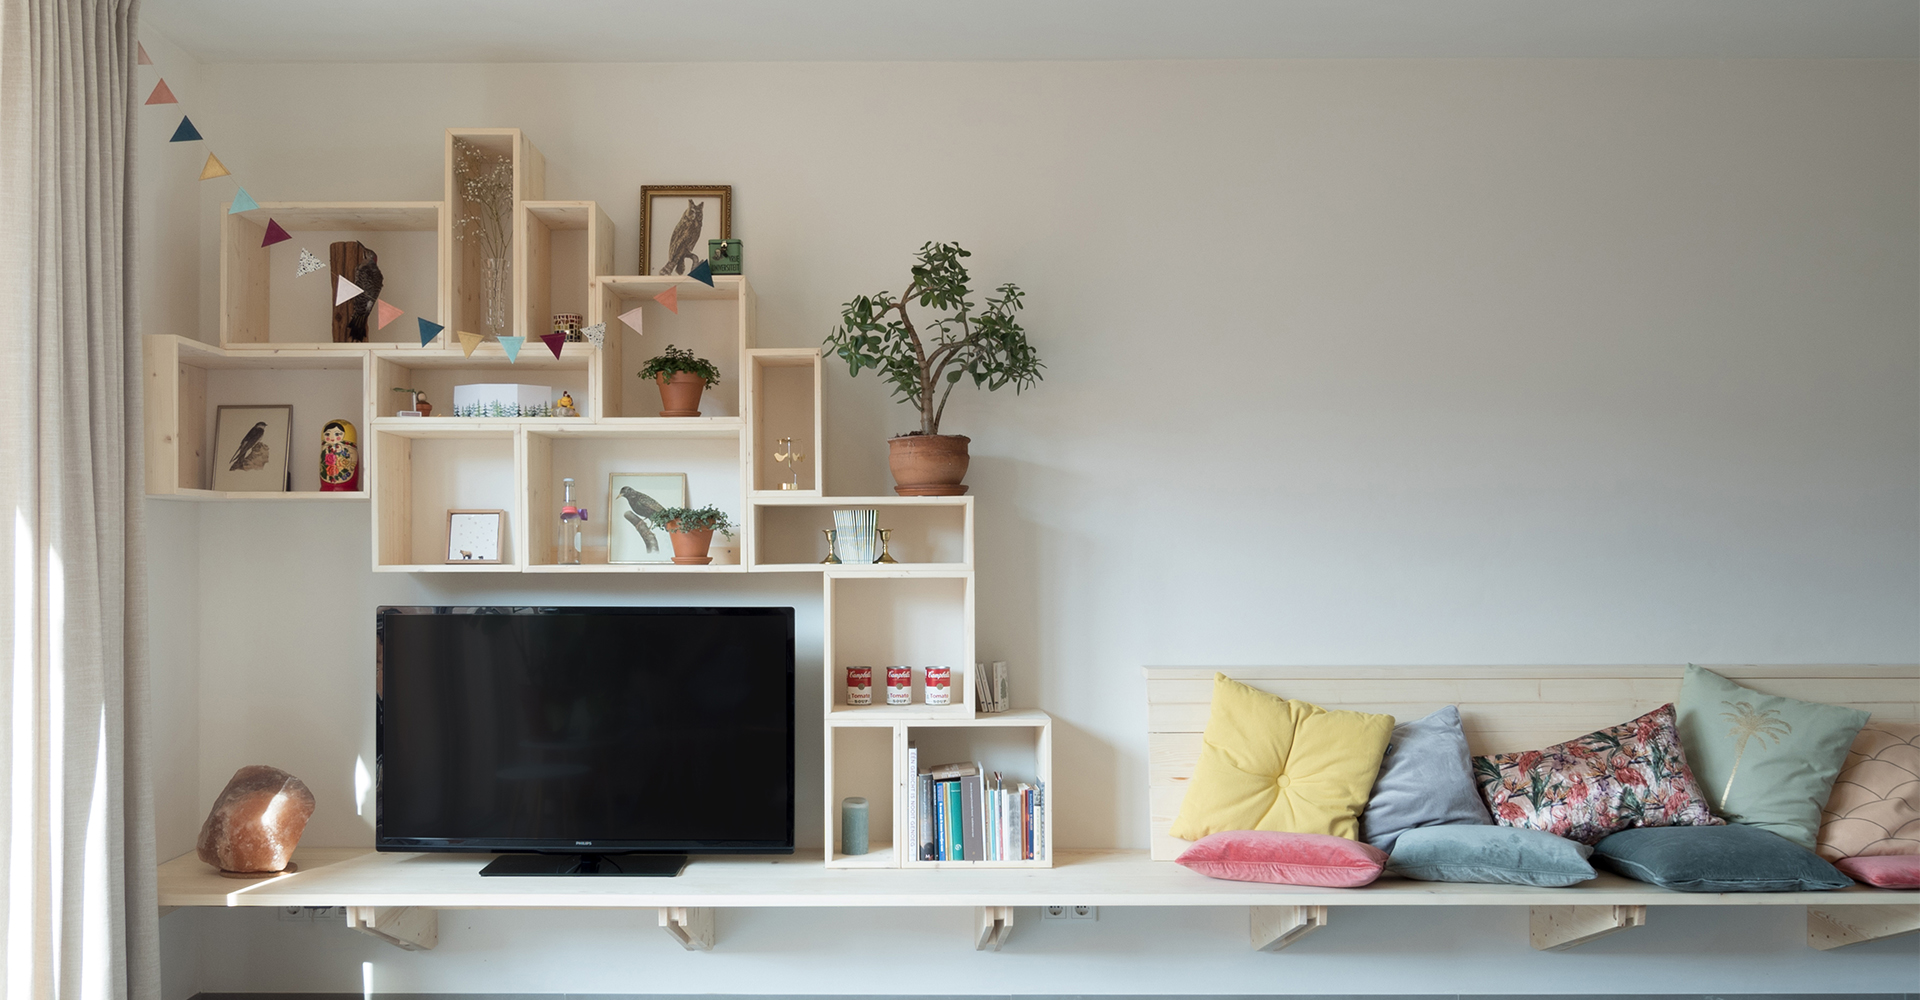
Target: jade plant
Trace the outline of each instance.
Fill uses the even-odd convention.
[[[675,533],[687,533],[703,531],[717,531],[731,538],[732,523],[726,513],[712,504],[701,508],[673,507],[664,508],[648,516],[648,520],[657,527]]]
[[[938,436],[944,408],[954,386],[964,378],[991,391],[1012,385],[1017,393],[1040,380],[1043,365],[1014,315],[1022,308],[1022,291],[1012,283],[1003,284],[979,306],[975,301],[963,260],[972,255],[955,243],[927,243],[916,253],[911,283],[898,298],[886,291],[849,300],[843,307],[842,322],[825,341],[856,377],[865,368],[875,369],[892,386],[892,394],[920,411],[919,435]],[[931,312],[916,322],[908,307]]]
[[[702,379],[706,388],[714,387],[720,380],[720,373],[717,367],[709,361],[695,356],[690,350],[680,349],[670,343],[661,354],[649,360],[637,376],[643,379],[654,380],[661,376],[671,377],[675,374],[684,372],[692,374]]]

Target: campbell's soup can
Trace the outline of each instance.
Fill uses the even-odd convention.
[[[924,672],[925,704],[932,706],[942,706],[951,704],[951,671],[949,667],[939,666],[928,666]]]
[[[846,704],[850,706],[866,706],[872,704],[872,668],[864,666],[846,667]]]
[[[911,705],[912,674],[912,668],[907,666],[892,666],[887,669],[887,704],[895,706]]]

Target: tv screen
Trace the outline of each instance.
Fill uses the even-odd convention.
[[[790,853],[794,846],[794,637],[792,608],[471,608],[380,607],[377,619],[377,848],[384,850],[607,854],[629,852]]]

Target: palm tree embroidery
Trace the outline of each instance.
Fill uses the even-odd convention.
[[[1720,714],[1733,725],[1727,734],[1736,740],[1737,749],[1735,762],[1722,793],[1721,802],[1724,806],[1749,740],[1756,737],[1760,738],[1764,747],[1768,738],[1772,738],[1776,745],[1791,732],[1791,724],[1777,717],[1778,713],[1772,709],[1757,709],[1749,702],[1723,702],[1735,711]]]

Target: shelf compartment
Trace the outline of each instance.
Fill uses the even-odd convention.
[[[916,747],[921,768],[958,761],[980,761],[985,777],[999,771],[1008,785],[1020,782],[1036,783],[1044,789],[1039,853],[1034,859],[1022,860],[924,862],[914,857],[916,844],[902,852],[901,867],[953,869],[1001,868],[1052,868],[1053,823],[1052,720],[1045,712],[1030,711],[995,714],[957,722],[927,721],[904,724],[901,740]],[[907,778],[903,777],[899,810],[907,810]],[[906,838],[904,819],[902,838]]]
[[[515,213],[515,298],[520,307],[516,315],[516,334],[529,338],[527,346],[545,348],[539,338],[553,332],[552,317],[555,313],[571,313],[587,317],[595,276],[612,271],[614,226],[597,203],[590,201],[523,201]]]
[[[900,842],[905,819],[897,806],[901,800],[898,782],[904,754],[903,731],[895,727],[827,729],[824,768],[826,813],[822,827],[829,834],[823,851],[828,868],[896,868],[901,859],[896,856],[892,845]],[[851,857],[842,853],[841,799],[858,795],[868,799],[869,819],[869,853]]]
[[[662,408],[657,386],[636,376],[646,362],[670,345],[686,349],[712,362],[721,372],[721,382],[703,393],[700,412],[707,417],[744,415],[746,399],[745,352],[752,346],[755,302],[750,285],[742,276],[715,276],[713,288],[693,279],[664,276],[604,276],[596,277],[587,322],[607,325],[601,352],[596,412],[613,417],[656,417]],[[678,314],[668,310],[653,298],[670,287],[678,287]],[[619,316],[640,306],[644,334],[634,332]]]
[[[925,570],[946,574],[970,568],[974,519],[973,497],[875,497],[809,498],[772,495],[752,496],[753,544],[749,565],[758,570],[789,571],[826,571],[852,573],[909,573]],[[821,563],[827,554],[824,531],[833,527],[833,510],[871,508],[879,510],[879,527],[891,529],[888,548],[896,564],[853,565]]]
[[[509,361],[497,343],[484,344],[469,358],[458,352],[375,352],[372,364],[371,404],[377,420],[390,419],[410,406],[412,397],[393,391],[399,387],[421,390],[433,406],[434,417],[405,419],[451,420],[467,422],[491,419],[533,419],[564,423],[579,423],[593,416],[590,386],[595,359],[589,345],[571,345],[556,359],[543,344],[524,345],[516,363]],[[513,383],[543,385],[570,392],[581,417],[571,418],[461,418],[453,416],[454,386],[477,383]]]
[[[825,650],[824,709],[830,715],[869,716],[878,719],[972,719],[974,712],[972,692],[975,603],[974,579],[969,571],[938,575],[825,574],[824,581]],[[885,706],[885,669],[893,664],[915,667],[912,705]],[[923,670],[928,665],[950,667],[954,702],[947,706],[924,705]],[[866,666],[873,667],[874,706],[845,705],[845,667]]]
[[[458,238],[457,221],[474,211],[456,176],[456,138],[471,144],[487,154],[511,157],[513,214],[517,216],[520,202],[544,199],[545,159],[519,128],[450,128],[446,130],[444,168],[446,212],[440,228],[440,242],[446,259],[441,276],[441,299],[445,303],[446,347],[458,350],[457,331],[513,334],[518,327],[516,310],[518,275],[509,276],[505,327],[496,331],[486,326],[484,291],[485,258],[474,235]],[[517,237],[508,258],[519,271],[521,251]],[[511,215],[506,222],[510,230],[517,228]],[[541,346],[536,339],[531,346]]]
[[[625,518],[626,508],[610,509],[609,476],[616,473],[686,473],[689,506],[717,505],[738,525],[744,524],[739,420],[723,424],[680,425],[679,421],[663,420],[658,427],[644,429],[618,425],[536,421],[525,422],[525,508],[539,520],[524,534],[523,563],[535,572],[745,572],[739,554],[746,529],[736,526],[733,538],[716,533],[712,548],[713,564],[692,567],[661,563],[608,564],[609,532],[634,530]],[[588,509],[581,567],[557,565],[558,516],[566,477],[575,479],[575,501]],[[662,551],[670,553],[670,540],[653,528]]]
[[[341,350],[361,350],[377,347],[418,349],[416,316],[439,322],[447,309],[442,295],[444,263],[440,242],[445,213],[441,202],[268,202],[248,211],[222,215],[220,342],[228,349],[256,349],[304,345]],[[379,330],[376,318],[369,323],[367,342],[336,344],[332,338],[333,286],[327,269],[295,277],[295,269],[303,247],[325,260],[332,241],[358,240],[377,252],[384,283],[379,297],[409,314]],[[295,237],[267,247],[261,246],[269,218]]]
[[[793,349],[755,349],[747,351],[752,379],[748,401],[749,418],[753,431],[748,443],[748,464],[752,471],[751,491],[796,496],[821,496],[825,490],[819,472],[823,447],[821,379],[821,354],[818,348]],[[797,473],[798,487],[792,491],[781,488],[794,478],[785,464],[775,459],[780,437],[790,437],[803,457],[794,464],[793,473]]]
[[[384,572],[517,572],[521,567],[515,556],[527,523],[515,492],[516,470],[519,463],[519,435],[512,427],[446,426],[456,421],[391,419],[376,422],[368,436],[374,505],[373,569]],[[447,512],[451,509],[498,509],[506,511],[505,535],[499,564],[449,564],[445,561]]]
[[[145,407],[147,492],[151,495],[203,499],[364,499],[366,493],[319,493],[320,429],[327,420],[346,418],[364,435],[364,352],[275,349],[234,352],[172,335],[147,335],[143,343],[147,380]],[[293,492],[231,492],[211,490],[211,460],[206,450],[213,438],[219,405],[292,405],[290,468]]]

